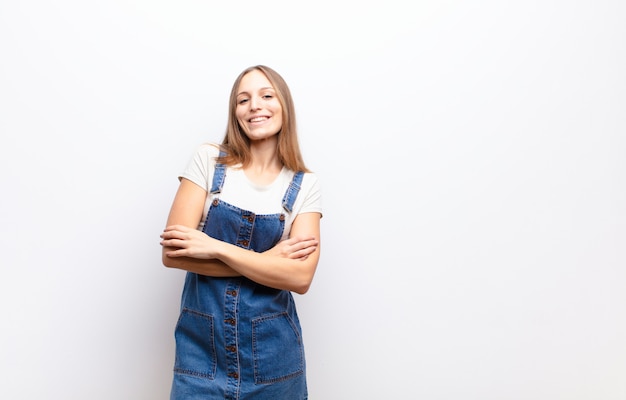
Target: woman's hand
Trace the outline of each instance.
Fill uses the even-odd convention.
[[[317,249],[318,241],[313,237],[301,237],[297,236],[281,241],[272,248],[266,251],[265,253],[286,258],[300,260],[304,260]]]
[[[168,257],[189,257],[199,259],[210,259],[214,258],[216,239],[210,237],[201,231],[181,225],[167,226],[160,236],[162,240],[160,243],[163,247],[171,248],[173,249],[165,252]]]

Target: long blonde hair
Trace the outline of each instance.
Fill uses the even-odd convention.
[[[297,134],[297,127],[294,103],[288,86],[282,76],[272,69],[263,65],[255,65],[247,68],[237,77],[232,87],[229,102],[228,119],[226,131],[221,146],[226,155],[218,158],[217,162],[230,166],[240,164],[245,166],[251,161],[250,141],[239,124],[235,113],[237,105],[237,93],[242,78],[251,71],[257,70],[264,74],[270,82],[276,92],[277,98],[282,108],[282,127],[278,134],[277,155],[282,164],[287,168],[293,171],[309,172],[305,165],[300,149]]]

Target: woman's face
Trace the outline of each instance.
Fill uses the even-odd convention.
[[[240,82],[237,93],[236,117],[239,124],[251,141],[266,139],[273,136],[279,132],[282,126],[282,108],[272,85],[263,73],[257,70],[253,70],[245,75]]]

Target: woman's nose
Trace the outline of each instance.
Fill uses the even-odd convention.
[[[257,99],[259,98],[253,96],[253,97],[250,98],[250,108],[253,110],[259,109],[260,107],[260,99]]]

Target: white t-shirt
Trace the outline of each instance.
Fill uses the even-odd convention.
[[[212,201],[216,197],[232,205],[259,215],[285,213],[285,229],[283,233],[283,239],[288,237],[295,216],[301,213],[314,212],[322,213],[320,185],[317,176],[313,173],[305,173],[302,180],[301,188],[294,204],[292,214],[286,213],[282,207],[282,199],[295,173],[284,167],[275,180],[270,185],[257,185],[250,181],[240,167],[226,167],[226,175],[221,193],[211,195],[210,191],[215,170],[215,158],[220,154],[217,145],[203,144],[199,146],[179,179],[185,178],[203,188],[208,193],[204,208],[202,219],[198,227],[199,231],[203,229],[207,213]]]

